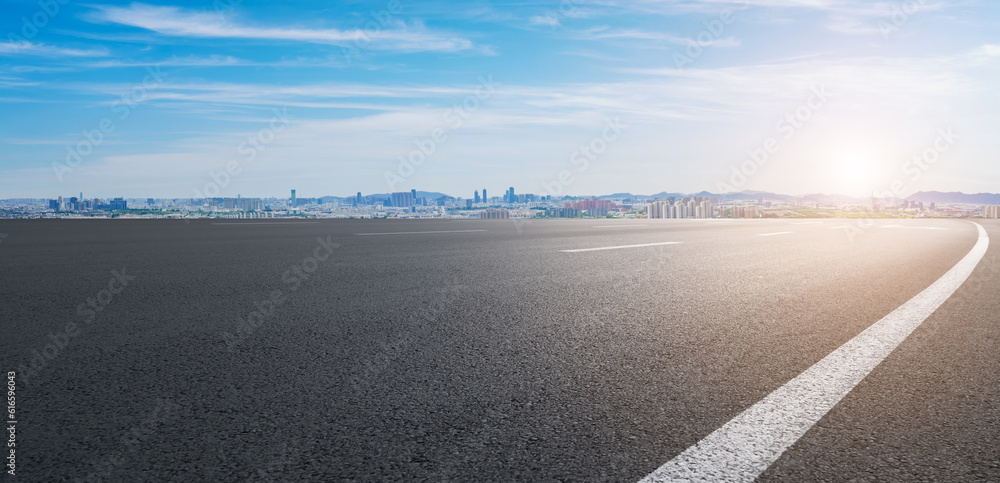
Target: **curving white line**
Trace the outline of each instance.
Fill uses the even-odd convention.
[[[775,391],[644,478],[639,483],[658,483],[680,481],[710,481],[749,482],[754,480],[844,397],[900,344],[917,327],[936,310],[966,281],[986,252],[989,244],[989,237],[981,225],[974,223],[978,228],[979,238],[972,250],[957,264],[929,287]]]

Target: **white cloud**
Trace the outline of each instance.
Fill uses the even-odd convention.
[[[715,38],[703,41],[674,35],[662,32],[647,31],[635,29],[613,29],[603,26],[577,32],[573,34],[578,38],[591,40],[612,39],[623,39],[657,41],[681,45],[699,45],[703,47],[711,46],[716,47],[737,47],[741,45],[741,41],[733,37]]]
[[[243,25],[231,22],[213,13],[186,10],[176,7],[165,7],[134,3],[127,7],[101,6],[91,17],[93,21],[116,23],[145,29],[169,36],[203,38],[230,38],[264,40],[278,40],[348,46],[354,48],[367,48],[405,52],[435,51],[454,52],[472,50],[477,48],[470,40],[442,33],[432,32],[420,27],[407,26],[399,22],[391,21],[374,29],[313,29],[294,27],[267,27]]]
[[[552,26],[550,27],[560,26],[561,24],[560,20],[556,17],[551,15],[537,15],[529,18],[529,24],[533,25]]]
[[[0,55],[32,55],[50,57],[99,57],[108,55],[107,49],[78,49],[61,47],[27,41],[20,41],[18,42],[12,42],[0,43]]]

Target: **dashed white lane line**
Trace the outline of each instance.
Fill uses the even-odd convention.
[[[842,229],[851,228],[851,226],[847,225],[842,226],[830,227],[830,229]]]
[[[561,252],[568,253],[573,253],[594,251],[619,249],[634,248],[654,246],[667,245],[679,244],[683,242],[660,242],[658,243],[654,243],[631,245],[618,246],[602,247],[578,249],[560,250]]]
[[[926,289],[775,391],[644,478],[640,483],[658,483],[678,481],[706,481],[749,482],[755,479],[829,411],[896,348],[916,328],[945,302],[967,279],[987,251],[990,239],[981,225],[974,223],[978,227],[979,238],[972,250],[948,272]]]
[[[624,224],[622,225],[603,225],[593,226],[596,228],[608,228],[629,227],[649,227],[649,225],[633,224]]]
[[[758,234],[758,236],[772,236],[789,234],[793,234],[795,232],[777,232],[775,233],[770,233],[762,234]]]
[[[458,230],[436,231],[423,231],[401,232],[385,232],[363,233],[356,233],[355,236],[393,235],[425,234],[457,233],[482,232],[488,231],[484,229],[477,229],[475,230]]]
[[[811,222],[801,222],[791,223],[794,225],[798,225],[817,224],[823,224],[823,222],[815,221]]]
[[[883,225],[882,228],[903,228],[914,229],[937,230],[948,230],[948,228],[936,227],[918,227],[914,226],[892,225]]]
[[[289,221],[287,222],[223,222],[211,223],[214,225],[271,225],[304,224],[318,224],[321,222],[313,221]]]

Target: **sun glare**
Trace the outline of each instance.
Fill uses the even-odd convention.
[[[871,162],[867,157],[859,155],[851,155],[843,158],[840,164],[839,169],[840,184],[845,190],[854,194],[863,193],[872,189],[872,170]]]

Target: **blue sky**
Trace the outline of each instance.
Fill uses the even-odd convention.
[[[469,197],[474,189],[581,195],[620,192],[767,190],[792,194],[893,192],[904,195],[921,190],[1000,192],[1000,136],[996,136],[1000,111],[1000,4],[990,1],[719,0],[484,2],[262,2],[232,0],[160,3],[93,3],[5,0],[0,53],[0,198],[69,196],[190,197],[205,193],[221,196],[285,196],[294,187],[302,197],[419,189]]]

